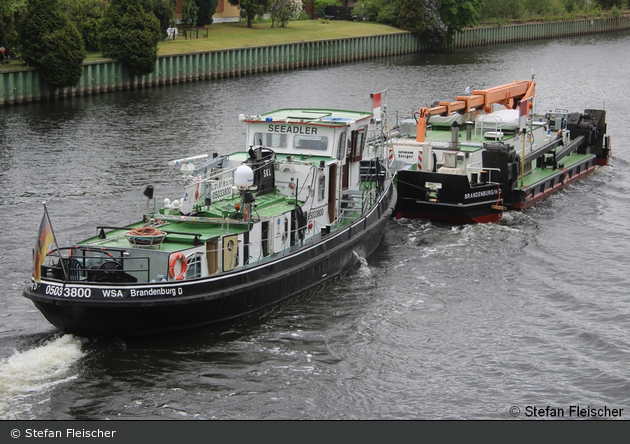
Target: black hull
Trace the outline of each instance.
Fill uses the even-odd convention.
[[[147,284],[134,286],[108,285],[94,286],[89,299],[48,295],[45,284],[25,290],[24,296],[31,299],[48,320],[62,332],[83,335],[102,335],[133,336],[162,333],[198,327],[242,316],[271,305],[310,288],[356,264],[359,256],[366,257],[373,253],[380,243],[387,221],[391,214],[396,200],[396,192],[391,182],[377,206],[363,218],[339,231],[325,235],[322,241],[300,247],[278,259],[220,276],[196,280],[168,283],[159,286]],[[168,293],[172,291],[174,295],[152,295],[152,289],[156,292]]]
[[[596,155],[591,155],[580,161],[557,170],[543,179],[529,184],[523,187],[516,187],[518,181],[504,173],[497,177],[503,184],[481,184],[471,185],[466,176],[457,176],[419,171],[399,171],[397,183],[398,197],[395,212],[397,218],[412,218],[436,220],[456,224],[498,222],[505,210],[523,210],[529,208],[565,187],[586,177],[594,171],[600,160]],[[428,182],[439,183],[443,186],[436,195],[422,186]],[[508,162],[491,165],[504,171],[509,171]]]
[[[496,207],[500,203],[501,190],[497,184],[480,184],[471,186],[466,175],[451,175],[419,171],[399,171],[397,179],[398,200],[396,205],[395,212],[397,218],[409,218],[428,219],[458,224],[481,223],[495,222],[501,219],[502,211]],[[428,189],[424,186],[427,182],[434,183],[440,183],[442,188],[436,192]]]
[[[572,183],[579,181],[594,172],[598,160],[594,157],[574,165],[564,171],[560,171],[555,175],[524,188],[514,192],[513,195],[514,202],[508,204],[509,210],[523,210],[529,208]]]

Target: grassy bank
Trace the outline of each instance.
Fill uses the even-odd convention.
[[[358,22],[334,20],[305,20],[291,22],[285,27],[271,27],[271,22],[254,23],[252,28],[247,28],[246,23],[227,23],[215,24],[208,26],[208,37],[205,37],[206,33],[205,29],[199,31],[199,38],[185,39],[182,33],[176,40],[164,40],[158,44],[158,55],[164,55],[204,51],[218,50],[248,46],[257,46],[317,40],[396,33],[405,32],[391,26],[368,22]],[[0,70],[25,67],[25,63],[20,61],[14,61],[9,64],[0,65]],[[104,60],[102,54],[94,52],[87,55],[86,62]]]
[[[158,49],[159,55],[163,55],[186,52],[217,50],[247,46],[257,46],[316,40],[383,34],[402,32],[399,28],[375,23],[332,20],[328,21],[320,20],[291,21],[286,27],[271,27],[271,22],[265,22],[253,24],[253,28],[247,28],[245,23],[226,23],[209,25],[208,38],[205,37],[205,31],[200,31],[200,37],[187,40],[181,35],[175,40],[167,40],[160,43]]]
[[[162,55],[219,50],[249,46],[256,46],[341,38],[395,33],[404,32],[399,29],[391,26],[369,22],[359,22],[336,20],[304,20],[291,22],[285,27],[271,27],[271,21],[266,21],[254,23],[252,28],[247,28],[246,23],[227,23],[215,24],[208,26],[208,38],[205,29],[199,31],[199,38],[185,39],[181,33],[176,40],[164,40],[158,44],[158,54]],[[19,68],[24,67],[25,63],[18,60],[8,64],[0,65],[0,70]],[[104,60],[102,54],[96,52],[87,54],[86,62]],[[511,24],[518,24],[518,21],[507,23],[483,24],[489,27]],[[628,12],[624,11],[622,16]]]

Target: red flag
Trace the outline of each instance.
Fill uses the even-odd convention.
[[[385,90],[380,92],[371,94],[371,97],[373,101],[373,112],[376,119],[379,120],[381,119],[381,114],[385,111],[384,109],[386,105],[387,90]]]
[[[526,128],[528,113],[529,115],[529,99],[526,99],[519,102],[519,126],[521,131],[522,131]]]
[[[51,225],[46,211],[40,224],[40,225],[38,238],[35,251],[35,256],[33,273],[33,277],[36,283],[41,282],[41,267],[43,264],[50,246],[54,239]]]

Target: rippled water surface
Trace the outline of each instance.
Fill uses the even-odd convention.
[[[629,288],[630,175],[626,96],[630,88],[629,33],[620,33],[486,47],[446,53],[392,57],[350,64],[196,83],[0,109],[0,419],[508,419],[511,405],[525,411],[526,406],[568,408],[573,405],[627,409],[630,415],[630,303]],[[179,192],[178,172],[165,166],[169,159],[214,152],[226,153],[243,144],[245,131],[237,115],[288,107],[319,107],[370,110],[369,93],[387,89],[389,117],[463,94],[466,87],[484,88],[530,77],[533,69],[537,83],[536,111],[561,108],[577,111],[605,106],[613,145],[612,164],[527,211],[507,214],[499,224],[458,227],[419,220],[390,220],[379,250],[356,269],[272,309],[227,324],[165,336],[127,340],[113,338],[89,339],[59,334],[20,292],[30,277],[31,255],[45,200],[60,243],[84,232],[92,234],[96,223],[117,224],[141,215],[145,202],[141,191],[151,182],[162,196]]]

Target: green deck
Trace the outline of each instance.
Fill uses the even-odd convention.
[[[491,142],[495,142],[494,139],[485,139],[482,134],[473,130],[471,136],[471,140],[465,140],[466,133],[465,130],[460,130],[458,143],[462,144],[461,145],[458,150],[466,152],[467,151],[471,152],[476,151],[482,148],[481,146],[467,146],[466,143],[475,144],[479,144]],[[425,140],[429,141],[447,143],[451,143],[452,134],[450,128],[440,126],[427,129]],[[515,138],[515,133],[504,133],[504,136],[495,141],[503,141]]]
[[[105,230],[106,238],[101,240],[98,235],[80,242],[76,245],[123,249],[134,248],[148,248],[170,252],[177,251],[191,247],[195,240],[195,234],[200,242],[230,234],[238,234],[248,231],[251,225],[242,220],[242,215],[237,214],[235,206],[241,203],[241,195],[236,192],[230,197],[224,198],[212,204],[209,208],[203,207],[197,209],[197,214],[193,216],[184,216],[166,213],[161,208],[155,219],[164,223],[154,226],[160,230],[168,234],[160,245],[138,247],[130,243],[125,234],[135,228],[140,228],[147,225],[142,221],[115,229]],[[278,215],[287,213],[295,208],[295,198],[283,195],[276,190],[276,192],[255,197],[255,207],[251,215],[253,222],[263,218],[272,218]],[[339,222],[341,226],[348,224],[361,215],[361,206],[344,209],[344,216]],[[292,155],[294,159],[317,165],[322,161],[329,162],[331,158],[323,156],[300,156]],[[230,155],[230,160],[244,162],[249,158],[249,154],[245,152],[238,152]],[[363,182],[363,186],[368,192],[376,187],[376,183]],[[277,160],[283,160],[289,155],[277,154]],[[305,203],[299,200],[297,204],[301,206]]]
[[[169,233],[160,246],[142,247],[169,251],[176,251],[190,247],[193,243],[196,233],[201,242],[228,234],[238,234],[248,230],[249,225],[235,218],[236,214],[235,205],[241,201],[239,195],[235,195],[231,198],[223,200],[210,207],[209,211],[200,212],[195,216],[158,215],[156,219],[164,221],[164,225],[156,226],[163,232]],[[257,209],[253,212],[252,219],[256,220],[260,217],[270,217],[290,211],[294,208],[295,200],[275,193],[256,197]],[[124,234],[133,229],[145,226],[144,222],[140,222],[106,232],[106,239],[101,239],[97,236],[81,242],[77,245],[94,245],[107,248],[134,248]]]
[[[536,168],[524,176],[524,180],[520,187],[529,187],[540,182],[545,180],[561,171],[560,169],[554,169],[556,170],[548,169]],[[560,163],[564,165],[566,169],[580,162],[582,162],[596,155],[592,154],[570,154],[572,155],[565,156]],[[520,176],[518,182],[520,185]]]
[[[552,176],[558,173],[558,169],[554,170],[548,169],[534,168],[531,172],[525,175],[523,183],[520,187],[529,187],[547,179]],[[450,128],[442,127],[427,130],[426,140],[434,142],[450,143],[452,135]],[[491,140],[484,139],[480,134],[475,135],[474,130],[470,141],[461,142],[457,149],[462,152],[474,152],[483,148],[481,146],[467,146],[466,143],[478,143],[491,142]],[[566,167],[570,167],[595,155],[591,154],[580,154],[574,153],[564,157],[560,163]],[[515,134],[507,133],[497,141],[504,141],[515,138]],[[417,167],[414,163],[411,170],[415,170]],[[463,132],[460,130],[460,138]]]

